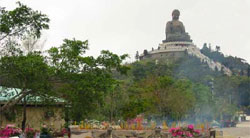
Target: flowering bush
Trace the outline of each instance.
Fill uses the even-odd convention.
[[[199,130],[195,130],[193,125],[189,125],[186,127],[182,127],[172,128],[169,130],[170,134],[174,137],[183,138],[192,138],[196,136],[199,136],[200,135],[200,131]]]
[[[17,128],[13,125],[6,125],[6,127],[5,128],[0,130],[0,138],[6,138],[14,136],[19,136],[21,134],[22,130],[18,128]]]
[[[26,138],[34,138],[34,137],[36,133],[36,131],[34,129],[30,128],[26,128],[25,130]]]

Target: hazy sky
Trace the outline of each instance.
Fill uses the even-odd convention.
[[[224,54],[245,58],[250,63],[250,0],[70,0],[21,0],[22,3],[26,4],[36,10],[39,10],[48,15],[51,20],[50,25],[50,30],[46,31],[43,36],[47,39],[46,48],[53,46],[59,46],[64,38],[74,38],[82,40],[89,40],[89,50],[86,54],[95,56],[99,54],[101,50],[109,50],[115,53],[120,54],[128,53],[131,57],[130,61],[134,60],[134,56],[136,52],[142,53],[144,49],[150,50],[152,47],[157,48],[159,43],[165,38],[165,25],[167,21],[171,20],[171,13],[173,9],[179,9],[181,13],[180,20],[184,23],[186,30],[190,35],[196,45],[201,48],[204,42],[211,43],[213,48],[218,44]],[[9,9],[14,9],[16,0],[0,0],[0,5]]]

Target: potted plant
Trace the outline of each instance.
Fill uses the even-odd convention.
[[[169,131],[171,135],[173,138],[178,138],[176,137],[181,138],[193,138],[198,137],[200,136],[200,132],[199,130],[195,130],[193,125],[188,125],[187,127],[183,127],[171,128]]]

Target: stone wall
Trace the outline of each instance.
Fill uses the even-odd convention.
[[[151,135],[155,133],[154,130],[113,130],[112,134],[120,138],[147,138]],[[94,138],[100,138],[100,135],[107,132],[105,131],[107,130],[79,130],[77,131],[72,131],[72,138],[85,138],[89,137]],[[164,137],[168,138],[169,135],[167,130],[162,130],[161,133]]]
[[[27,126],[37,129],[41,129],[39,128],[44,124],[45,124],[52,127],[53,128],[59,129],[64,123],[62,107],[58,106],[45,107],[43,106],[27,106],[27,120],[26,122]],[[22,107],[20,106],[16,106],[14,111],[16,111],[12,113],[15,114],[15,119],[11,121],[6,119],[6,114],[1,113],[0,116],[0,126],[6,126],[6,124],[14,124],[19,127],[21,127],[21,124],[23,116],[22,111]]]
[[[174,52],[162,52],[151,54],[153,55],[145,56],[144,59],[150,58],[153,59],[158,59],[162,58],[171,59],[173,60],[181,58],[185,56],[187,54],[183,51],[176,51]]]

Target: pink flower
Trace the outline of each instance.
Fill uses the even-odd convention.
[[[28,132],[33,132],[35,130],[32,128],[26,128],[25,130],[26,134]]]
[[[172,128],[168,131],[171,133],[174,133],[176,130],[176,128]]]
[[[21,130],[17,128],[14,127],[14,125],[7,125],[5,128],[0,130],[0,136],[3,137],[7,137],[19,135],[21,132]]]
[[[194,129],[194,125],[193,124],[189,124],[191,125],[188,125],[188,129],[193,130]]]
[[[177,135],[181,136],[179,135],[183,135],[183,132],[182,131],[178,131],[177,134]]]
[[[178,135],[175,133],[173,133],[172,136],[175,137]]]
[[[186,132],[186,136],[190,137],[194,137],[193,136],[190,132]]]
[[[200,130],[195,130],[193,131],[197,134],[200,134]]]

